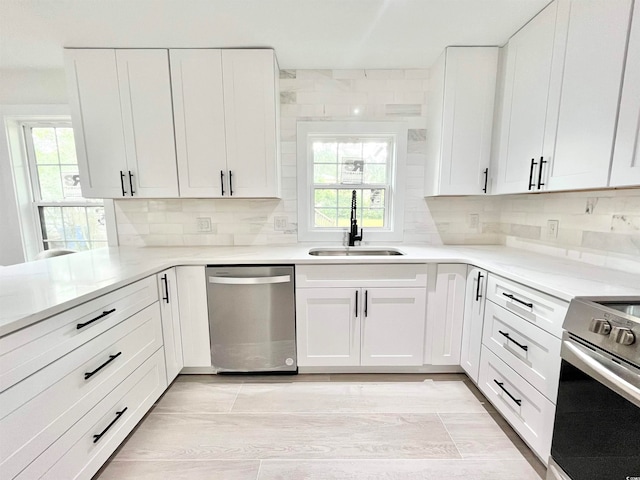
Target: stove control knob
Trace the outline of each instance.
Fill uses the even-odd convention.
[[[602,319],[593,318],[589,327],[589,331],[602,335],[608,335],[611,331],[611,325],[606,319]]]
[[[611,336],[615,341],[616,343],[624,345],[632,345],[635,341],[635,336],[633,332],[629,328],[617,327],[613,327],[611,331]]]

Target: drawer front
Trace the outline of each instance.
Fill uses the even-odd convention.
[[[562,336],[562,326],[568,307],[568,303],[564,301],[504,278],[489,273],[488,277],[487,290],[487,299],[522,317],[546,331],[559,338]]]
[[[163,349],[159,349],[128,377],[105,397],[88,413],[77,422],[33,462],[15,478],[23,479],[45,478],[52,479],[90,479],[143,417],[166,388],[166,376]],[[94,435],[104,434],[94,443]]]
[[[555,408],[553,404],[514,371],[487,348],[483,346],[482,351],[478,386],[482,392],[546,465],[550,454]]]
[[[296,266],[295,276],[296,282],[296,288],[333,287],[366,288],[385,287],[427,287],[427,264],[372,264],[370,265],[304,265]]]
[[[158,300],[158,293],[155,275],[127,286],[49,318],[26,328],[0,338],[0,392],[1,392],[59,358]],[[81,328],[77,326],[87,324]]]
[[[0,396],[0,429],[3,433],[0,445],[0,468],[11,477],[19,472],[59,437],[157,350],[162,346],[162,333],[158,302],[157,302],[48,366],[4,392]],[[90,372],[96,372],[85,379]]]
[[[550,400],[555,404],[557,396],[561,359],[560,358],[561,340],[501,307],[488,301],[485,308],[483,335],[482,343]]]

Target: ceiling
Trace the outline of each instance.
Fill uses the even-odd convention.
[[[431,65],[446,45],[500,45],[547,4],[550,0],[0,0],[0,69],[58,69],[63,67],[62,47],[271,47],[275,49],[281,68],[425,68]]]

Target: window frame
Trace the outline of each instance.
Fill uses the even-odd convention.
[[[371,230],[364,229],[364,238],[362,243],[399,242],[404,238],[404,188],[400,187],[399,179],[405,179],[408,126],[403,122],[345,122],[324,121],[320,122],[298,122],[297,127],[298,229],[298,242],[341,242],[345,245],[348,238],[348,229],[343,227],[330,228],[324,227],[314,227],[314,192],[316,188],[324,188],[323,184],[315,184],[313,180],[313,161],[310,138],[314,136],[327,137],[351,136],[360,138],[386,136],[393,137],[393,157],[388,171],[387,188],[385,202],[389,202],[389,207],[385,209],[385,216],[388,220],[388,228]],[[364,189],[375,188],[375,184],[345,185],[345,189]],[[326,184],[327,188],[336,187],[332,184]]]
[[[20,123],[25,148],[26,164],[30,184],[33,221],[36,227],[35,233],[41,251],[50,250],[50,242],[60,242],[60,240],[44,240],[44,226],[42,222],[41,208],[52,207],[84,207],[88,225],[87,209],[93,207],[102,207],[105,215],[105,229],[107,229],[106,221],[107,211],[104,199],[100,203],[85,199],[81,201],[64,200],[58,201],[44,201],[42,194],[32,130],[36,128],[73,128],[71,118],[65,119],[41,119],[27,120]],[[90,245],[94,245],[99,241],[102,245],[87,249],[101,248],[108,245],[108,232],[106,240],[88,240],[81,242]],[[64,237],[65,248],[69,248],[66,244],[68,240]]]

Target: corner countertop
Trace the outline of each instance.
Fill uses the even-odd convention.
[[[432,246],[400,245],[394,246],[406,255],[389,257],[363,256],[335,257],[315,257],[308,254],[309,249],[320,245],[298,244],[282,246],[236,247],[119,247],[105,248],[0,268],[0,336],[10,333],[167,268],[180,265],[233,264],[357,264],[412,263],[462,263],[474,265],[568,301],[577,296],[640,296],[640,275],[591,265],[569,259],[549,256],[502,246]]]

